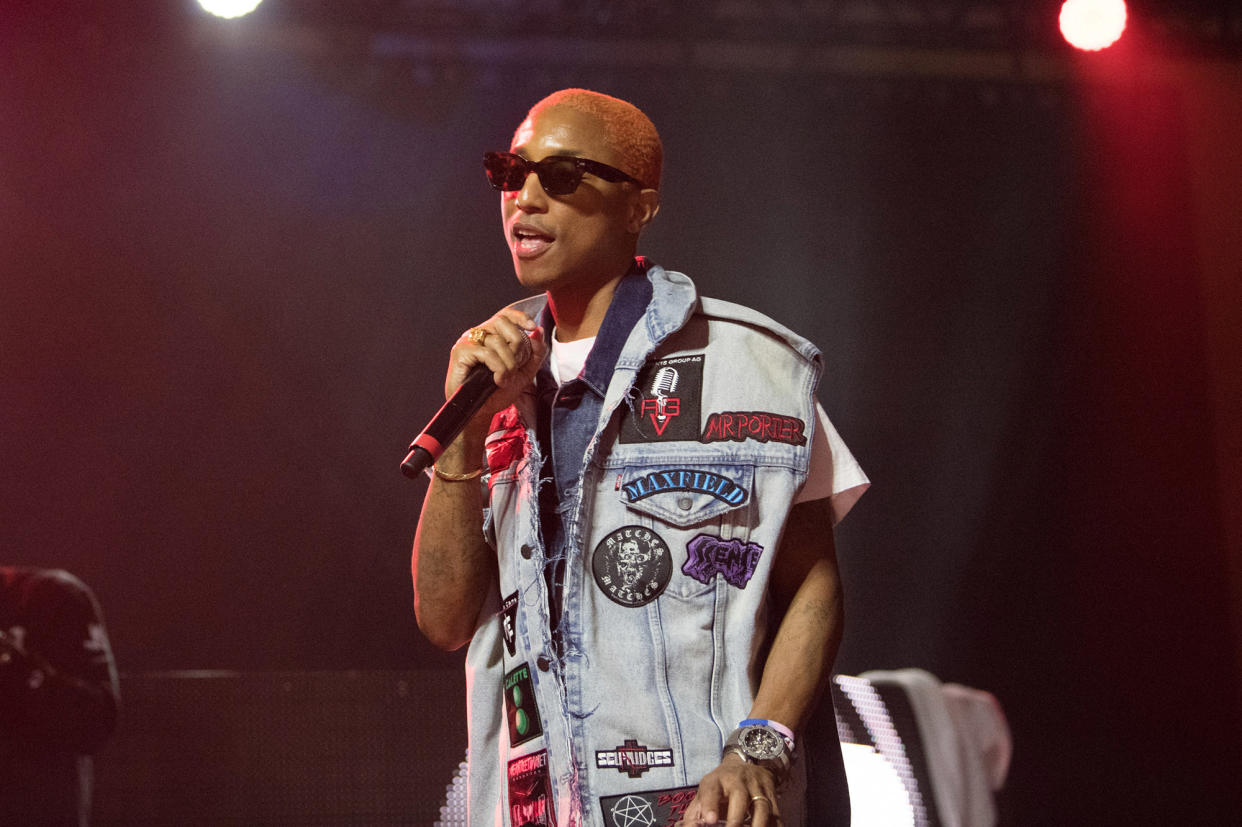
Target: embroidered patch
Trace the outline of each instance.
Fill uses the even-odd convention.
[[[507,765],[510,823],[518,827],[555,827],[555,811],[552,799],[552,790],[547,761],[547,750],[542,751],[510,760]]]
[[[661,537],[649,529],[639,526],[626,526],[607,535],[595,548],[592,561],[593,576],[598,586],[613,602],[632,608],[641,607],[656,599],[666,588],[671,577],[672,562],[668,546]]]
[[[671,749],[651,749],[638,743],[636,739],[626,739],[623,744],[612,750],[595,751],[597,768],[604,769],[612,768],[628,774],[630,778],[637,778],[653,767],[673,767],[674,763]]]
[[[517,746],[533,739],[542,734],[541,720],[536,703],[528,665],[524,663],[506,674],[504,682],[504,695],[510,742],[511,746]]]
[[[673,469],[671,470],[653,472],[624,483],[623,488],[629,502],[635,502],[665,491],[687,491],[709,494],[716,498],[732,505],[739,505],[747,500],[748,491],[722,475],[711,472],[691,469]]]
[[[509,467],[523,455],[525,444],[525,431],[515,407],[511,406],[496,414],[492,421],[490,431],[484,442],[489,473],[494,474]]]
[[[636,379],[635,388],[639,395],[637,399],[630,399],[627,413],[622,422],[618,439],[622,443],[682,441],[695,441],[699,436],[703,363],[704,358],[701,354],[660,360],[643,368]]]
[[[760,411],[748,412],[733,411],[710,413],[699,441],[706,443],[725,441],[739,442],[750,439],[762,442],[778,442],[796,445],[806,445],[805,423],[798,418]]]
[[[701,533],[687,544],[688,557],[682,567],[682,572],[704,584],[710,584],[717,573],[721,574],[727,582],[738,588],[744,588],[753,575],[763,551],[763,546],[735,539],[727,540]]]
[[[697,792],[697,786],[686,787],[601,797],[600,802],[606,827],[671,827],[681,820]]]
[[[500,619],[503,637],[508,654],[512,658],[516,653],[516,626],[518,603],[518,592],[515,592],[504,599]]]

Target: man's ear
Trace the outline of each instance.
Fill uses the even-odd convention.
[[[637,193],[636,197],[632,199],[629,220],[627,228],[632,234],[638,234],[654,219],[660,208],[660,195],[657,190],[644,188]]]

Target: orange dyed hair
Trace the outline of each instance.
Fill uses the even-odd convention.
[[[642,182],[645,188],[659,189],[662,170],[662,145],[658,132],[650,119],[634,105],[615,97],[585,89],[569,88],[552,93],[530,108],[528,120],[547,108],[562,106],[576,110],[598,119],[604,124],[610,148],[623,159],[622,170]]]

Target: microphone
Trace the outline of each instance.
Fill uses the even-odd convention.
[[[665,401],[668,396],[675,391],[679,380],[678,370],[670,366],[664,366],[657,371],[652,384],[650,393],[657,398],[658,421],[662,422],[668,417],[665,413]]]
[[[437,460],[443,451],[457,436],[469,420],[482,406],[497,388],[492,377],[492,370],[480,362],[470,369],[464,382],[444,404],[418,436],[412,441],[408,454],[401,465],[401,470],[407,477],[414,479]]]
[[[411,443],[408,454],[401,464],[402,473],[409,478],[415,479],[437,460],[444,450],[457,436],[469,421],[497,389],[491,369],[482,363],[478,363],[468,371],[465,380],[434,416],[420,434]],[[519,367],[531,357],[532,351],[528,337],[520,348]]]

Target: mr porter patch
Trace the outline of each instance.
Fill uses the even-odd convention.
[[[595,548],[592,559],[592,570],[597,585],[614,603],[631,608],[641,607],[655,600],[668,585],[672,571],[671,554],[665,541],[654,532],[641,526],[625,526],[607,535]]]
[[[727,411],[710,414],[704,426],[700,441],[704,443],[727,441],[741,442],[749,439],[763,443],[777,442],[800,446],[806,444],[805,423],[799,418],[761,411]]]

